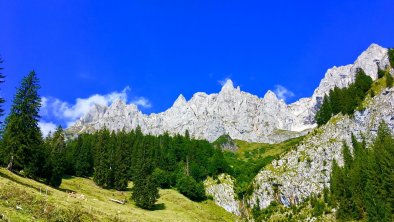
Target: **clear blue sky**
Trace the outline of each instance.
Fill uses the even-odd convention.
[[[108,94],[115,91],[121,92],[127,85],[131,88],[127,92],[129,102],[143,97],[151,103],[151,108],[142,108],[144,113],[160,112],[170,107],[181,92],[188,100],[196,91],[218,92],[222,86],[217,82],[229,77],[244,90],[262,97],[268,89],[275,89],[275,85],[282,85],[295,94],[286,101],[292,102],[301,97],[310,96],[329,67],[352,63],[372,42],[387,47],[394,47],[394,4],[392,0],[380,1],[257,1],[151,1],[147,0],[135,1],[80,1],[60,0],[54,1],[0,0],[0,53],[5,61],[3,65],[6,83],[1,86],[1,93],[6,99],[8,108],[20,79],[32,69],[38,74],[42,87],[40,95],[65,102],[70,106],[74,105],[77,98],[87,98],[94,94]],[[48,121],[58,121],[48,116]]]

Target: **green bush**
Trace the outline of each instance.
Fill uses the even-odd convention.
[[[183,176],[177,180],[177,184],[176,186],[179,192],[181,193],[190,199],[196,201],[201,201],[206,199],[206,197],[204,187],[202,182],[196,182],[196,181],[193,177],[184,175],[185,176]]]
[[[393,69],[394,67],[394,48],[390,48],[388,51],[388,54],[390,65]]]

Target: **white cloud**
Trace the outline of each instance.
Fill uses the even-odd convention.
[[[151,108],[152,106],[149,100],[143,97],[138,97],[134,99],[131,103],[144,108]]]
[[[278,98],[283,100],[285,101],[289,98],[294,97],[295,95],[294,93],[283,86],[281,85],[275,85],[275,88],[274,92],[277,96]]]
[[[55,131],[57,127],[54,123],[50,122],[41,121],[38,123],[38,127],[39,126],[44,137],[47,137],[52,131],[52,133],[55,132]]]
[[[96,104],[105,106],[109,106],[113,102],[118,99],[120,99],[126,103],[128,99],[128,94],[130,90],[130,86],[126,86],[121,92],[116,91],[104,95],[96,94],[90,96],[86,98],[77,98],[74,104],[68,103],[56,98],[50,97],[42,97],[42,106],[40,111],[40,115],[46,117],[54,117],[59,120],[63,122],[67,123],[67,127],[73,124],[77,120],[84,115],[89,112],[92,107]],[[149,100],[143,97],[137,97],[131,102],[139,106],[145,108],[149,108],[152,106]]]

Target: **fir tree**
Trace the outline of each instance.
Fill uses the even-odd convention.
[[[394,82],[393,76],[389,73],[391,72],[386,72],[386,85],[389,89],[390,88],[393,86],[393,80]]]
[[[155,178],[152,176],[153,168],[151,156],[151,149],[152,137],[147,136],[135,148],[135,153],[136,157],[134,165],[135,167],[134,180],[133,178],[134,185],[132,189],[132,199],[135,201],[136,205],[144,209],[153,210],[156,202],[159,197],[158,189],[158,185]]]
[[[64,173],[65,169],[65,153],[66,145],[64,139],[64,135],[63,130],[61,126],[58,126],[56,130],[53,135],[50,146],[49,161],[50,161],[51,169],[50,177],[47,178],[48,183],[52,186],[55,187],[59,187],[62,181],[62,177]]]
[[[331,105],[329,99],[330,98],[326,95],[325,94],[323,101],[323,102],[320,109],[319,110],[316,114],[316,121],[319,126],[320,126],[328,122],[332,115],[332,110]]]
[[[388,51],[388,55],[391,68],[394,68],[394,48],[390,48]]]
[[[130,166],[129,157],[131,154],[127,151],[129,151],[127,142],[127,138],[126,134],[123,130],[122,132],[118,133],[117,138],[116,149],[115,147],[114,161],[113,166],[114,164],[114,188],[117,190],[124,190],[127,188],[128,184],[128,167]]]
[[[3,105],[5,103],[5,99],[4,98],[0,96],[0,119],[3,116],[4,116],[4,112]],[[2,73],[3,68],[2,66],[3,60],[0,56],[0,84],[4,83],[4,79],[5,77]],[[0,120],[0,125],[1,125],[4,123]],[[3,127],[1,126],[0,126],[1,128]]]
[[[40,87],[38,79],[34,71],[32,71],[25,77],[23,79],[14,98],[12,107],[9,116],[7,117],[4,135],[4,144],[3,148],[7,150],[8,170],[24,170],[27,175],[35,177],[39,175],[41,170],[43,170],[43,153],[41,149],[42,143],[42,137],[41,132],[38,126],[39,114],[39,109],[41,105],[41,100],[38,94],[38,91]]]

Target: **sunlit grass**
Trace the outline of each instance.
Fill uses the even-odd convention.
[[[63,183],[59,189],[54,189],[45,185],[32,180],[15,175],[0,167],[0,216],[11,221],[54,221],[58,220],[65,221],[234,221],[238,218],[216,205],[210,200],[199,203],[191,201],[174,190],[160,190],[160,198],[157,204],[157,210],[151,211],[147,211],[136,207],[134,203],[130,200],[131,193],[130,189],[133,184],[130,184],[129,189],[123,192],[102,189],[94,184],[92,180],[83,178],[71,177],[63,179]],[[125,205],[117,204],[108,199],[126,200]]]

